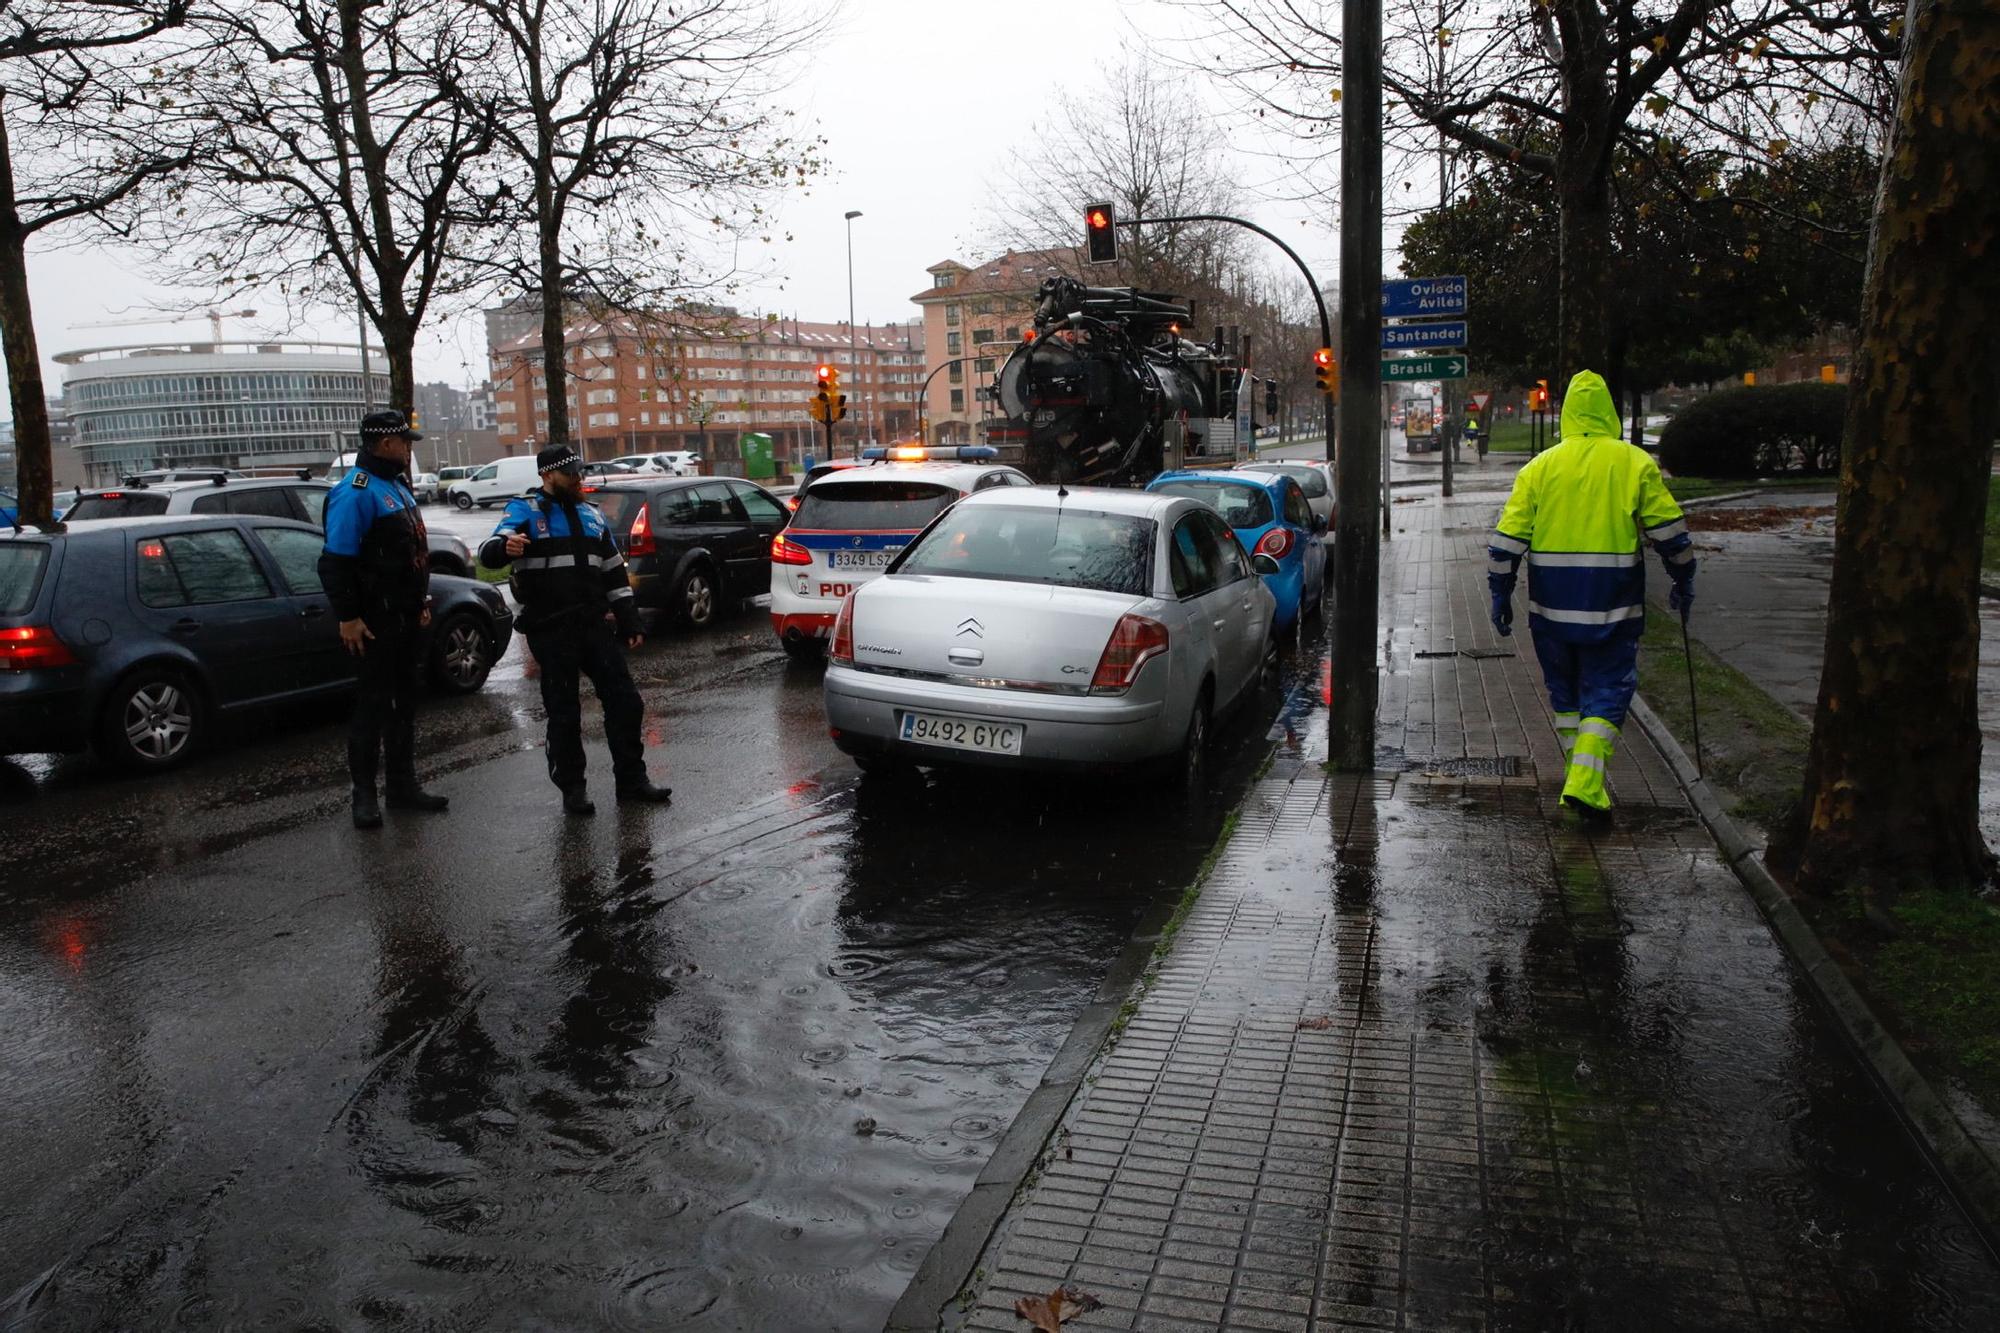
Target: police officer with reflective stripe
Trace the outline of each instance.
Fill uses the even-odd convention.
[[[421,438],[400,410],[369,413],[360,424],[361,445],[356,464],[328,493],[324,511],[325,543],[317,571],[338,619],[341,644],[358,659],[358,695],[350,723],[348,757],[352,788],[352,818],[357,829],[379,827],[383,821],[376,790],[378,760],[387,753],[386,797],[391,810],[444,811],[449,800],[422,790],[414,768],[415,698],[419,682],[423,632],[430,622],[429,559],[426,529],[407,480],[412,444]]]
[[[1490,542],[1488,575],[1493,625],[1502,636],[1512,634],[1512,595],[1521,558],[1528,560],[1530,626],[1567,764],[1562,801],[1590,822],[1609,818],[1606,772],[1636,686],[1637,655],[1645,617],[1643,542],[1654,546],[1673,582],[1668,604],[1687,620],[1694,596],[1695,555],[1683,515],[1650,455],[1620,439],[1620,419],[1603,378],[1585,370],[1573,378],[1563,402],[1561,442],[1522,466]]]
[[[567,814],[590,815],[595,808],[586,791],[579,678],[589,677],[604,711],[618,800],[666,804],[672,791],[652,784],[645,767],[640,727],[644,707],[627,668],[623,651],[644,641],[624,562],[602,513],[582,499],[582,458],[566,445],[542,449],[536,458],[542,489],[511,502],[492,536],[480,547],[479,560],[486,568],[512,567],[512,585],[522,608],[517,622],[539,667],[541,691],[547,717],[547,762]]]

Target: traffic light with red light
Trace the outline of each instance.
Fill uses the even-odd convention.
[[[1338,369],[1333,351],[1328,348],[1320,348],[1313,354],[1313,361],[1318,392],[1331,396],[1337,394],[1338,384]]]
[[[1116,262],[1117,248],[1115,210],[1109,202],[1088,204],[1085,211],[1085,227],[1087,262],[1095,264]]]

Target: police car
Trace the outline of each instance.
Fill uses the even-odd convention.
[[[880,574],[915,535],[964,496],[997,487],[1033,485],[1031,479],[1017,469],[994,462],[998,450],[982,446],[943,447],[901,446],[863,452],[864,466],[844,468],[817,478],[803,495],[791,524],[771,541],[771,612],[773,629],[787,654],[807,660],[821,655],[840,605],[849,592]]]

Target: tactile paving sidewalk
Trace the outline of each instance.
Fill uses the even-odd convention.
[[[1316,766],[1259,784],[1194,911],[997,1233],[948,1327],[1025,1329],[1014,1302],[1067,1283],[1104,1303],[1066,1327],[1131,1329],[2000,1327],[2000,1278],[1817,1011],[1642,734],[1628,731],[1610,772],[1619,825],[1589,838],[1556,809],[1561,762],[1525,633],[1500,641],[1484,621],[1484,531],[1497,505],[1491,498],[1397,513],[1409,529],[1384,549],[1386,647],[1377,773],[1326,778]],[[1457,776],[1480,759],[1518,758],[1520,776]]]

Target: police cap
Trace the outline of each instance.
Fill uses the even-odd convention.
[[[419,441],[424,437],[412,428],[406,414],[400,410],[388,409],[370,413],[363,417],[360,426],[360,433],[364,444],[371,443],[375,440],[392,436],[402,436],[413,442]]]

